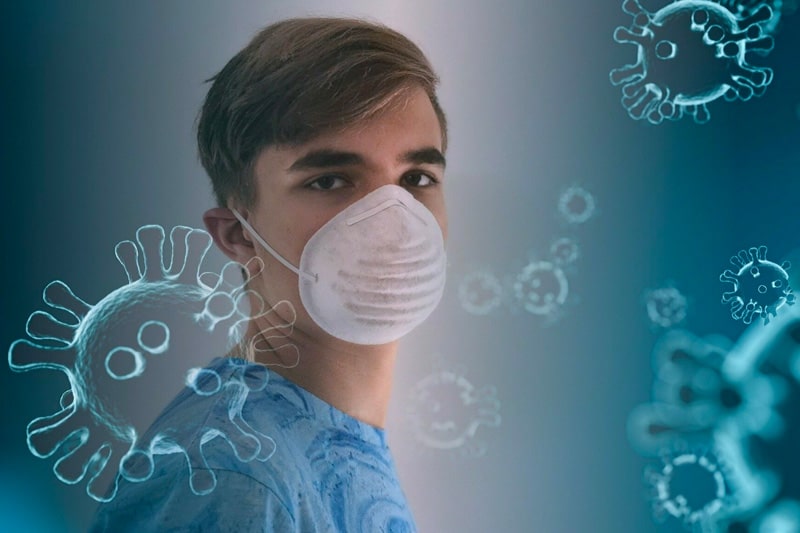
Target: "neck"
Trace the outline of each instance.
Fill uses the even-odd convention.
[[[276,337],[262,333],[271,330],[253,320],[249,324],[246,339],[250,345],[255,346],[254,355],[255,362],[269,366],[271,370],[316,396],[332,406],[358,420],[378,428],[384,428],[390,398],[397,347],[397,342],[373,346],[349,344],[326,335],[311,336],[295,328],[288,336]]]

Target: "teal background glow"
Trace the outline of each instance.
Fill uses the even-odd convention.
[[[400,30],[421,46],[442,78],[440,98],[449,120],[448,182],[450,282],[441,306],[426,324],[402,343],[388,429],[405,491],[421,532],[515,531],[656,533],[642,479],[643,460],[629,445],[624,425],[633,406],[649,401],[652,376],[650,353],[657,334],[647,325],[642,292],[671,280],[691,299],[686,327],[700,336],[717,332],[735,339],[745,328],[719,300],[726,287],[717,278],[740,249],[765,244],[770,259],[781,260],[799,247],[797,208],[800,198],[800,15],[785,18],[770,55],[758,61],[774,69],[774,80],[762,98],[744,102],[713,102],[710,123],[699,126],[689,119],[657,126],[631,120],[620,103],[620,88],[609,84],[609,70],[635,61],[636,47],[613,42],[613,29],[631,22],[617,1],[591,2],[363,1],[246,1],[104,2],[93,0],[73,5],[66,2],[15,3],[2,9],[2,108],[3,242],[2,347],[23,336],[27,315],[42,307],[41,291],[50,280],[60,279],[91,304],[126,281],[113,247],[145,224],[202,226],[201,213],[213,205],[210,186],[196,156],[193,124],[208,85],[203,84],[262,27],[283,18],[311,14],[365,16]],[[52,460],[35,459],[25,445],[25,426],[31,419],[54,412],[67,382],[62,373],[44,370],[15,375],[0,364],[3,406],[0,471],[4,492],[18,488],[24,503],[0,506],[3,524],[36,516],[42,531],[85,531],[96,504],[83,493],[85,485],[65,486],[52,476]],[[476,386],[495,385],[503,419],[499,428],[480,428],[478,437],[488,445],[486,457],[466,459],[419,451],[403,420],[403,402],[414,383],[431,371],[433,353],[461,368]],[[474,317],[459,308],[457,282],[474,265],[509,274],[560,236],[572,236],[581,244],[581,257],[570,279],[573,298],[562,320],[545,329],[530,315],[500,311],[488,317]],[[576,183],[595,193],[598,215],[580,227],[569,227],[556,216],[558,193]]]

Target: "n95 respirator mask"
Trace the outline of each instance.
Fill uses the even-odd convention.
[[[297,274],[301,301],[309,315],[323,330],[335,337],[355,344],[374,345],[395,341],[422,323],[433,311],[441,300],[445,284],[446,257],[442,232],[433,214],[401,186],[385,185],[369,193],[340,212],[313,234],[302,251],[299,266],[293,265],[272,248],[237,211],[233,210],[234,215],[262,246],[283,265]]]

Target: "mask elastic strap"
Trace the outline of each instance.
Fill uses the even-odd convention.
[[[315,274],[311,274],[301,271],[284,258],[268,244],[242,216],[236,209],[231,209],[234,215],[240,222],[252,235],[261,245],[268,252],[277,260],[287,268],[299,276],[315,281],[318,281],[318,276]]]

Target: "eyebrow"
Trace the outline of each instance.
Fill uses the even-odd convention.
[[[316,169],[322,169],[332,167],[362,165],[366,162],[363,157],[357,153],[326,149],[312,150],[297,160],[288,168],[288,172],[295,172]],[[446,161],[444,155],[437,149],[433,147],[420,148],[402,153],[398,159],[400,163],[437,165],[446,168]]]

